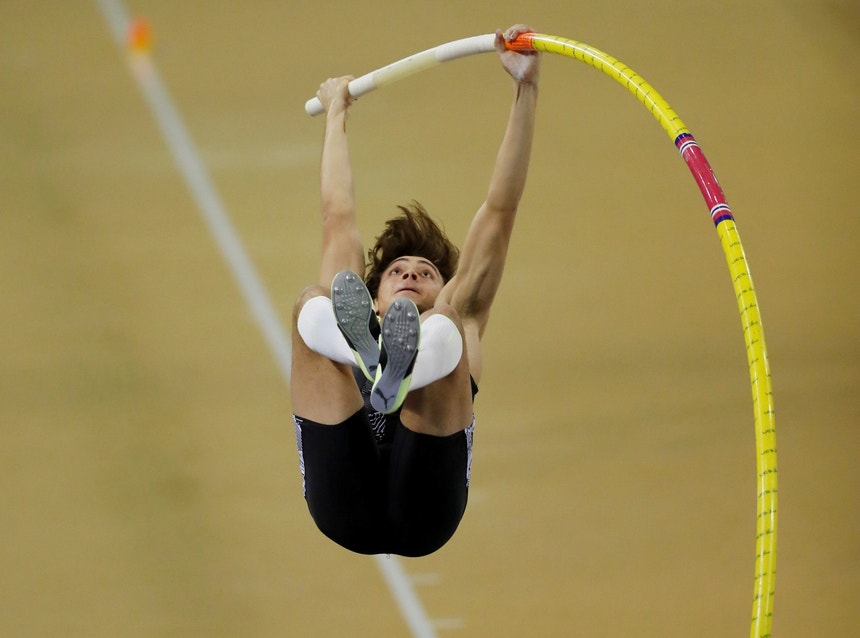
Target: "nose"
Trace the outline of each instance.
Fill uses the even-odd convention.
[[[417,275],[413,270],[409,269],[404,269],[402,276],[403,281],[404,280],[409,280],[407,279],[417,280]]]

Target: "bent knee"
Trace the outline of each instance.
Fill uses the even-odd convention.
[[[297,317],[303,307],[310,299],[322,296],[329,297],[330,291],[323,287],[318,285],[311,285],[303,289],[296,301],[293,310],[294,317]]]
[[[425,320],[431,316],[437,314],[445,316],[449,318],[456,325],[458,329],[462,331],[462,322],[458,313],[452,305],[445,303],[437,303],[434,307],[422,314],[422,321]]]

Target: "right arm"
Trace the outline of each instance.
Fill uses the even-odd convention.
[[[346,122],[351,99],[348,93],[348,82],[352,79],[347,76],[328,80],[321,85],[317,95],[326,110],[325,128],[320,171],[321,210],[322,220],[322,251],[319,278],[319,285],[328,288],[335,274],[347,268],[363,277],[365,267],[364,252],[355,212],[353,174],[349,156],[346,129]]]

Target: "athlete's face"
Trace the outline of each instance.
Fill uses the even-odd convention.
[[[437,268],[429,260],[414,256],[405,256],[394,260],[388,265],[381,278],[377,293],[377,311],[382,317],[394,298],[400,296],[413,300],[421,313],[432,308],[438,295],[445,283]]]

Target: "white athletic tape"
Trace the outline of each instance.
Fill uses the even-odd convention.
[[[492,52],[495,48],[495,34],[483,34],[446,43],[409,56],[352,80],[348,86],[349,94],[356,98],[366,94],[375,89],[445,62],[479,53]],[[315,97],[306,102],[305,109],[308,114],[314,116],[324,113],[324,109],[319,99]]]

